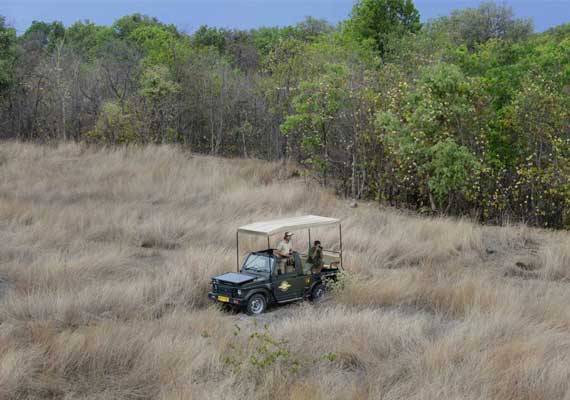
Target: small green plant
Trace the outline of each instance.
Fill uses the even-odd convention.
[[[337,293],[345,289],[353,281],[353,277],[349,273],[345,271],[340,271],[336,276],[336,280],[328,280],[324,281],[325,287],[326,285],[327,290],[333,293]]]
[[[244,349],[241,344],[232,342],[228,345],[229,351],[225,352],[222,358],[223,363],[231,369],[233,373],[238,374],[241,370],[241,366],[243,358]],[[242,329],[237,325],[235,325],[233,335],[234,337],[238,337]]]
[[[287,349],[287,341],[283,339],[274,339],[267,331],[267,327],[263,332],[255,332],[250,335],[249,340],[250,347],[252,347],[254,353],[250,357],[250,363],[259,369],[264,370],[278,364],[288,367],[286,368],[291,372],[296,373],[300,366],[300,362],[292,356],[291,352]]]
[[[301,361],[294,356],[288,348],[288,343],[286,340],[273,337],[268,330],[268,326],[264,325],[263,330],[254,332],[250,334],[245,343],[241,340],[237,340],[229,345],[229,350],[223,358],[223,362],[232,369],[233,373],[241,373],[245,362],[259,371],[265,371],[278,366],[284,368],[292,373],[297,373],[302,365]],[[240,339],[241,329],[236,325],[233,334],[236,339]],[[253,326],[257,326],[256,322]]]

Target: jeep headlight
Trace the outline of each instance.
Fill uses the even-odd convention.
[[[237,295],[240,296],[242,295],[242,290],[240,289],[237,290]]]

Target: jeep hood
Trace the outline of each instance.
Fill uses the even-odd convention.
[[[259,277],[251,275],[240,273],[235,273],[231,272],[212,278],[221,282],[229,283],[238,285],[253,281]]]

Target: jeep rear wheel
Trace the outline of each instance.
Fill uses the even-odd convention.
[[[248,300],[247,307],[247,313],[250,315],[257,315],[261,314],[265,312],[267,305],[266,297],[261,294],[255,294]]]
[[[326,287],[322,284],[317,284],[313,289],[311,295],[311,299],[314,301],[318,301],[323,298],[326,293]]]

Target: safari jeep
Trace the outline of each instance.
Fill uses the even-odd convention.
[[[229,272],[212,279],[212,291],[207,294],[211,300],[224,304],[228,307],[245,309],[249,315],[257,315],[266,311],[268,305],[274,303],[286,303],[306,299],[317,300],[325,294],[327,281],[335,281],[342,267],[342,234],[340,221],[336,219],[311,215],[256,223],[240,227],[236,234],[237,262],[237,272]],[[331,225],[338,225],[340,240],[340,251],[324,250],[323,255],[324,267],[317,273],[308,262],[306,253],[293,252],[292,258],[294,262],[286,263],[270,246],[270,240],[272,236],[288,231],[307,229],[309,243],[311,243],[311,229]],[[239,241],[240,233],[267,237],[268,249],[251,252],[246,257],[240,267]]]

